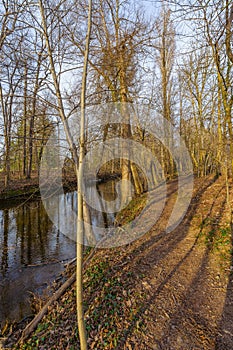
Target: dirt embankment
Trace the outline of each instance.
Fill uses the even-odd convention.
[[[196,179],[191,204],[182,223],[169,234],[164,231],[176,199],[177,184],[173,182],[169,184],[165,209],[157,222],[149,232],[135,242],[120,248],[98,250],[87,267],[84,277],[85,315],[90,349],[145,350],[186,350],[190,349],[211,350],[216,349],[228,350],[233,349],[233,302],[232,249],[232,229],[230,209],[226,202],[226,192],[223,178],[215,178]],[[23,345],[22,349],[77,349],[78,337],[75,302],[75,290],[74,285],[51,309],[27,342]],[[20,331],[15,331],[10,339],[14,343],[20,335]],[[153,215],[153,203],[144,217]],[[229,192],[233,195],[232,187]]]

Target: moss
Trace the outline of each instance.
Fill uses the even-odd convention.
[[[125,208],[124,208],[119,212],[118,212],[116,216],[115,221],[116,226],[119,225],[123,225],[132,221],[139,215],[144,208],[146,204],[147,199],[147,195],[145,192],[144,194],[134,197]]]
[[[17,189],[12,189],[6,190],[0,194],[0,198],[1,200],[15,198],[28,196],[33,195],[38,195],[39,193],[39,188],[34,186],[33,187]]]

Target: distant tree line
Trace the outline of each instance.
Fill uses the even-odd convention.
[[[195,173],[200,177],[209,173],[226,173],[231,177],[233,170],[232,107],[233,102],[232,47],[232,0],[218,1],[157,1],[155,15],[149,16],[146,5],[143,9],[141,2],[110,0],[97,0],[93,2],[92,17],[92,29],[88,65],[86,105],[114,102],[122,102],[143,104],[155,110],[175,126],[185,140],[191,156]],[[20,178],[31,178],[33,174],[38,174],[43,149],[55,125],[61,122],[61,111],[63,107],[64,118],[68,118],[76,113],[80,106],[81,84],[88,10],[88,5],[85,1],[71,0],[50,0],[42,2],[45,13],[46,33],[42,20],[38,1],[22,0],[0,0],[0,58],[1,62],[0,79],[0,166],[5,175],[5,185],[8,186],[14,173]],[[118,127],[114,125],[106,125],[99,136],[103,141],[114,135],[136,140],[150,148],[159,161],[166,177],[171,178],[176,175],[176,166],[168,149],[141,129],[132,128],[126,112],[125,123]],[[105,171],[120,171],[124,180],[132,179],[138,194],[146,189],[143,177],[136,165],[127,160],[127,155],[120,160],[110,164]],[[171,134],[169,140],[171,149],[174,141]],[[91,134],[86,144],[94,142]],[[50,53],[46,42],[47,38],[50,44]],[[157,179],[154,173],[155,184]]]

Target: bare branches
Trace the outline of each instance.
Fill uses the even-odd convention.
[[[231,61],[233,64],[233,54],[231,45],[232,39],[232,31],[233,13],[233,2],[232,4],[230,8],[229,9],[229,4],[227,0],[226,15],[226,50],[228,57]]]

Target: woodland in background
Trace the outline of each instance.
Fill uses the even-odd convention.
[[[195,174],[202,176],[211,173],[232,175],[233,165],[232,111],[233,97],[232,54],[231,50],[232,40],[231,29],[233,1],[155,1],[153,7],[148,1],[143,8],[141,1],[95,0],[93,4],[86,101],[86,106],[114,102],[125,102],[145,105],[155,110],[174,125],[185,140],[192,159]],[[0,30],[0,135],[1,139],[0,158],[0,168],[5,178],[5,186],[8,187],[12,177],[29,178],[38,173],[44,146],[55,125],[60,123],[61,106],[58,102],[58,90],[65,118],[69,118],[80,110],[81,83],[87,23],[87,5],[85,1],[71,0],[51,0],[42,2],[45,12],[47,31],[45,35],[38,4],[34,1],[14,0],[0,0],[1,19]],[[104,141],[118,135],[136,140],[150,148],[160,163],[166,177],[171,178],[176,175],[176,167],[168,150],[157,140],[146,133],[142,126],[137,129],[131,127],[126,114],[126,123],[120,126],[109,125],[86,138],[86,149],[91,148],[97,137]],[[137,194],[144,190],[143,178],[136,166],[125,159],[107,164],[103,172],[120,173],[124,179],[133,178]],[[57,86],[54,86],[51,66],[50,53],[52,54],[56,78]],[[46,35],[49,37],[51,53],[46,45]],[[72,154],[67,154],[67,165],[72,158]]]
[[[76,287],[77,313],[81,349],[87,350],[87,340],[85,332],[82,289],[82,267],[84,230],[90,246],[96,246],[95,236],[86,230],[84,221],[90,223],[90,214],[80,187],[82,178],[89,175],[83,172],[83,157],[99,143],[119,137],[148,147],[160,164],[166,179],[171,179],[178,175],[181,164],[177,164],[171,156],[177,142],[176,137],[166,125],[167,120],[184,139],[192,161],[194,173],[200,178],[210,174],[223,175],[226,182],[226,198],[229,205],[229,179],[233,173],[233,141],[232,128],[233,80],[232,70],[233,64],[232,37],[233,2],[229,0],[220,1],[180,0],[145,2],[144,8],[141,1],[125,0],[96,0],[92,1],[66,0],[0,0],[0,58],[1,62],[0,79],[0,168],[6,189],[10,187],[15,177],[21,180],[39,176],[43,151],[52,132],[56,129],[59,146],[66,140],[69,146],[63,172],[75,173],[78,185],[78,198]],[[121,207],[125,206],[132,197],[128,184],[132,181],[136,195],[163,181],[161,173],[151,161],[152,185],[148,181],[139,166],[131,161],[129,148],[125,147],[119,157],[110,162],[105,162],[99,172],[101,176],[120,174],[122,179],[121,186]],[[105,124],[86,113],[85,108],[93,106],[111,106],[111,103],[118,104],[124,121],[120,123],[106,122],[109,116],[103,115]],[[152,117],[145,114],[137,125],[133,124],[126,106],[142,106],[157,112]],[[161,127],[166,136],[165,144],[147,131],[151,125],[157,125],[160,116],[164,117]],[[73,116],[78,116],[78,138],[74,140],[69,122]],[[56,169],[57,154],[56,147],[49,153]],[[65,131],[65,139],[60,138],[60,131]]]

